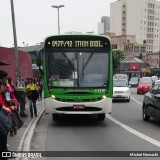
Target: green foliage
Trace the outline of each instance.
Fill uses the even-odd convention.
[[[36,59],[37,57],[36,56],[32,56],[32,64],[36,64]]]
[[[122,61],[125,57],[125,55],[124,51],[118,50],[112,50],[113,56],[113,68],[114,70],[118,70],[118,69],[120,66],[121,59]]]

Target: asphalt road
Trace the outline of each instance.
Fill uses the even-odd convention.
[[[139,151],[143,153],[147,151],[160,151],[160,133],[159,135],[160,124],[159,122],[151,119],[149,122],[144,122],[142,119],[142,107],[143,95],[136,95],[136,88],[131,88],[131,102],[117,102],[113,103],[113,110],[111,115],[106,115],[106,118],[104,122],[98,122],[92,117],[87,116],[79,117],[74,116],[64,117],[61,121],[57,123],[52,121],[52,118],[50,114],[44,114],[38,124],[33,138],[32,143],[31,149],[35,151],[90,151],[90,155],[92,153],[96,155],[96,152],[91,152],[94,151],[111,151],[108,153],[112,154],[111,150],[116,152],[113,152],[114,157],[75,157],[67,157],[66,152],[62,152],[62,157],[48,157],[45,159],[52,160],[83,160],[104,160],[109,159],[113,160],[122,159],[122,160],[129,159],[139,159],[138,157],[119,157],[125,152],[117,152],[120,151],[129,151],[125,154],[135,153]],[[140,159],[149,160],[152,159],[160,159],[155,157],[141,157],[140,155]]]

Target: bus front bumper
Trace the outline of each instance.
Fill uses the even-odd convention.
[[[112,99],[110,98],[106,98],[96,102],[65,102],[61,102],[51,98],[46,98],[45,101],[45,105],[46,113],[63,114],[94,114],[107,113],[111,113],[112,111]]]

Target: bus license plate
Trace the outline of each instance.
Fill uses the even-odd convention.
[[[85,107],[85,105],[73,105],[73,108],[78,110],[79,109],[84,109]]]

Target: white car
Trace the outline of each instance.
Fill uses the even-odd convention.
[[[159,80],[155,80],[155,85],[160,85],[160,78]]]
[[[129,102],[130,100],[130,90],[128,86],[128,81],[124,79],[113,79],[113,100],[112,98],[113,102],[115,100],[123,100]]]
[[[159,79],[158,78],[157,76],[151,76],[152,81],[153,85],[155,85],[155,81]]]

